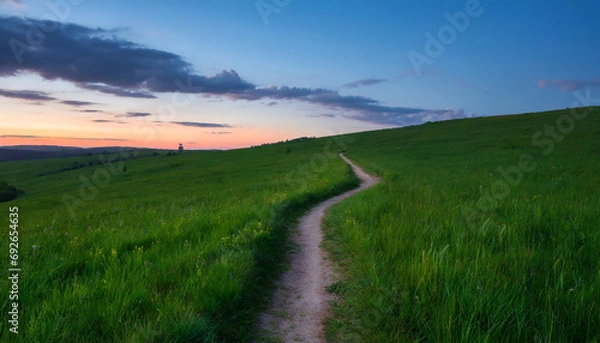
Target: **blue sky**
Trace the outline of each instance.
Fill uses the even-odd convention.
[[[595,103],[600,96],[600,3],[595,1],[474,1],[318,1],[314,0],[186,1],[149,1],[55,0],[50,1],[0,0],[0,52],[0,141],[0,145],[22,144],[109,145],[172,147],[181,142],[192,148],[233,148],[304,136],[318,136],[418,124],[427,121],[526,112],[570,107],[585,91]],[[203,87],[190,91],[181,91],[172,86],[177,79],[190,78]],[[15,40],[29,49],[18,51],[21,63],[15,55]],[[44,35],[32,36],[32,27]],[[415,55],[424,63],[414,64]]]

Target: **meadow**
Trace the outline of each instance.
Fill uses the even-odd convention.
[[[583,109],[438,122],[395,130],[355,134],[345,155],[372,173],[383,176],[380,184],[335,206],[326,219],[327,247],[339,264],[343,278],[330,289],[340,295],[333,307],[334,316],[327,323],[328,340],[338,342],[596,342],[600,340],[600,152],[600,107]]]
[[[243,342],[252,338],[256,313],[270,300],[272,282],[285,267],[288,228],[305,209],[321,200],[356,186],[358,181],[349,167],[336,155],[345,143],[326,138],[301,140],[243,150],[194,152],[188,151],[168,156],[163,152],[143,151],[110,156],[94,156],[34,161],[7,162],[0,164],[0,179],[25,191],[16,200],[2,203],[5,229],[0,234],[4,247],[2,255],[9,267],[9,208],[19,207],[18,263],[21,270],[19,277],[19,335],[9,332],[10,325],[1,325],[0,342]],[[3,278],[0,287],[4,292],[1,311],[6,324],[13,301],[9,299],[10,280]]]
[[[341,280],[327,289],[338,294],[326,331],[330,342],[564,342],[600,340],[600,230],[600,174],[600,108],[594,108],[574,119],[570,110],[447,121],[402,128],[289,142],[231,151],[187,151],[166,156],[165,152],[139,151],[115,155],[0,163],[0,180],[23,191],[16,200],[2,203],[6,229],[0,231],[6,268],[9,264],[9,208],[19,207],[19,335],[11,333],[7,324],[0,328],[0,341],[35,342],[242,342],[254,339],[256,316],[267,305],[275,278],[286,268],[286,252],[293,249],[286,236],[298,217],[315,203],[356,186],[359,181],[337,155],[339,151],[371,173],[382,177],[380,184],[333,207],[325,219],[326,245],[341,272]],[[1,310],[8,320],[10,280],[2,278],[0,288],[6,292]]]

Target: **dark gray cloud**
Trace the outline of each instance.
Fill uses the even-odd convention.
[[[88,109],[84,109],[86,110],[79,110],[79,112],[88,113],[99,113],[104,112],[100,110]]]
[[[78,85],[82,88],[90,90],[98,91],[103,93],[115,95],[121,97],[144,98],[152,99],[157,97],[153,95],[150,92],[142,90],[133,90],[101,84],[86,83]]]
[[[124,115],[120,115],[116,117],[128,117],[126,118],[142,117],[151,116],[152,114],[151,113],[143,112],[128,112]]]
[[[56,98],[50,97],[47,93],[39,91],[20,90],[20,91],[0,89],[0,96],[19,99],[25,100],[36,101],[51,101],[56,100]]]
[[[61,101],[62,104],[65,104],[71,106],[79,107],[84,106],[93,105],[96,103],[90,102],[82,101],[64,100],[66,101]]]
[[[322,118],[334,118],[338,116],[334,114],[311,114],[306,116],[309,116],[307,117]]]
[[[291,87],[285,86],[280,87],[272,86],[271,87],[261,88],[253,88],[238,92],[234,92],[227,94],[230,98],[242,100],[258,100],[266,98],[276,99],[297,100],[302,100],[311,98],[321,94],[338,93],[327,89],[319,88],[315,89],[311,88]]]
[[[210,128],[229,128],[232,126],[225,124],[210,123],[190,122],[182,122],[176,121],[178,122],[170,122],[177,125],[193,127]]]
[[[342,87],[350,89],[353,88],[359,88],[357,87],[372,85],[380,83],[387,81],[386,79],[366,78],[364,79],[363,79],[345,84]]]
[[[225,70],[213,76],[201,75],[179,55],[142,46],[118,37],[114,31],[98,28],[91,28],[75,24],[65,24],[56,22],[14,17],[0,17],[0,36],[4,42],[9,42],[8,48],[0,49],[0,76],[11,76],[23,72],[36,73],[49,80],[59,79],[69,81],[82,88],[119,96],[137,98],[155,98],[154,93],[168,92],[201,93],[211,96],[223,96],[230,99],[251,101],[264,100],[270,101],[267,105],[273,105],[279,100],[294,100],[325,107],[344,117],[371,123],[400,126],[418,123],[424,118],[433,115],[442,115],[441,110],[419,108],[387,106],[374,99],[362,96],[342,95],[337,91],[320,88],[308,88],[284,86],[260,88],[242,79],[235,70]],[[368,78],[345,84],[346,89],[387,81],[383,79]],[[47,33],[34,44],[27,41],[32,28],[46,28]],[[219,124],[184,122],[174,122],[179,125],[201,127],[230,127]]]
[[[113,123],[122,124],[126,124],[126,122],[114,120],[100,119],[94,119],[96,120],[92,120],[92,122],[101,123]]]
[[[39,91],[23,90],[10,90],[0,89],[0,96],[19,99],[33,101],[54,101],[59,99],[52,97],[47,93]],[[71,106],[79,107],[82,106],[94,105],[95,103],[91,102],[68,100],[63,100],[65,101],[60,101],[60,103]],[[84,110],[87,112],[97,110]]]
[[[213,76],[198,75],[189,63],[176,54],[145,47],[117,37],[113,31],[97,28],[90,28],[75,24],[65,24],[57,22],[15,17],[2,17],[0,21],[0,38],[9,45],[0,50],[0,76],[11,76],[21,72],[33,72],[49,80],[61,79],[72,82],[82,87],[120,96],[151,97],[150,92],[176,92],[221,94],[255,87],[242,80],[234,70],[224,71]],[[45,29],[49,33],[38,36],[36,40],[32,40],[31,28]]]
[[[403,107],[393,107],[381,105],[379,101],[368,97],[348,95],[342,95],[336,91],[319,88],[278,87],[272,86],[267,88],[258,88],[250,89],[240,92],[229,94],[227,96],[233,99],[240,100],[256,100],[264,98],[295,100],[306,102],[326,107],[330,109],[342,111],[344,113],[344,117],[356,120],[379,124],[404,126],[411,124],[408,119],[413,115],[427,111],[427,109]]]

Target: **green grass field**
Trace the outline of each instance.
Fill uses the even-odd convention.
[[[9,266],[9,207],[19,206],[19,265],[22,269],[19,281],[19,335],[9,332],[9,325],[1,325],[0,342],[244,342],[251,336],[256,312],[265,305],[270,295],[270,284],[283,268],[287,227],[308,206],[355,186],[358,181],[349,168],[337,157],[338,143],[330,139],[315,139],[250,149],[221,152],[186,152],[172,156],[149,156],[123,162],[107,162],[103,165],[38,176],[40,172],[59,170],[76,162],[87,163],[97,157],[5,163],[1,163],[0,178],[27,192],[16,200],[2,204],[5,230],[1,230],[5,267]],[[1,304],[5,324],[12,302],[8,296],[11,285],[6,277],[0,284],[6,294]]]
[[[592,342],[600,340],[600,131],[600,108],[595,108],[583,119],[574,119],[568,110],[533,114],[471,119],[433,123],[397,130],[356,134],[346,156],[373,173],[383,176],[381,184],[336,206],[327,219],[328,248],[341,263],[345,279],[335,286],[341,299],[334,307],[335,317],[327,323],[330,340],[341,342]]]
[[[331,342],[579,342],[600,340],[600,192],[600,109],[573,119],[569,111],[459,120],[330,138],[300,140],[249,149],[205,152],[188,151],[172,156],[142,152],[134,159],[123,161],[104,159],[102,164],[66,171],[74,162],[92,164],[98,157],[0,163],[0,179],[26,192],[14,201],[2,203],[5,229],[0,230],[5,266],[9,269],[9,207],[19,207],[19,336],[8,331],[10,279],[2,278],[4,325],[0,327],[0,342],[244,342],[252,339],[257,312],[266,306],[274,279],[285,267],[288,228],[309,206],[357,185],[357,179],[337,155],[338,150],[369,171],[382,177],[382,183],[333,207],[326,218],[327,246],[340,266],[344,279],[329,289],[340,295],[326,328]]]

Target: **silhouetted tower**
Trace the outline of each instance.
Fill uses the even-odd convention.
[[[184,148],[181,142],[179,145],[178,151],[179,149],[179,152],[183,152]]]

